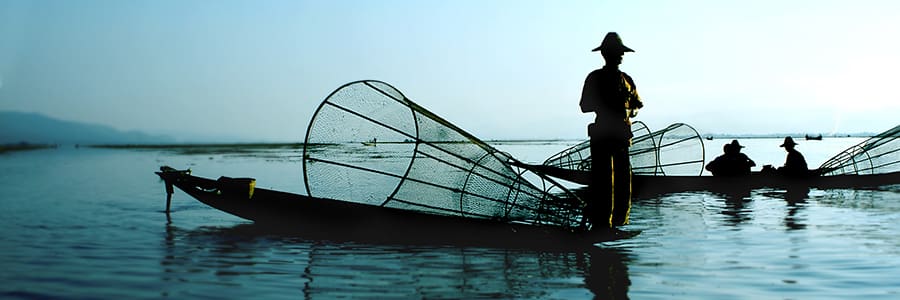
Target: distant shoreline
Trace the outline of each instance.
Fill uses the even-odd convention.
[[[22,142],[24,143],[8,144],[4,144],[0,145],[0,154],[11,152],[20,151],[38,150],[40,149],[57,148],[59,145],[51,144],[32,144]]]
[[[302,147],[304,143],[286,143],[282,142],[262,143],[246,143],[237,142],[233,143],[198,143],[176,144],[109,144],[89,145],[85,147],[94,148],[117,149],[161,149],[184,148],[213,148],[217,147],[224,148],[231,148],[235,147],[246,148],[271,148],[275,147],[279,148],[298,147]]]
[[[803,138],[807,136],[814,137],[820,136],[823,138],[869,138],[878,135],[877,133],[852,133],[830,134],[802,134],[798,133],[788,134],[712,134],[708,133],[706,134],[700,134],[705,138],[721,138],[744,139],[780,138],[783,138],[789,136],[795,138]]]
[[[142,144],[108,144],[84,145],[82,147],[112,149],[132,149],[136,150],[145,149],[175,149],[206,148],[240,148],[244,149],[263,148],[302,148],[305,144],[301,142],[254,142],[250,143],[238,142],[232,143],[202,143]],[[544,143],[567,142],[580,142],[588,139],[586,137],[582,139],[500,139],[484,140],[488,144],[511,143]],[[770,134],[762,135],[701,135],[706,140],[711,137],[714,139],[776,139],[790,136],[801,139],[804,138],[804,135],[774,135]],[[850,134],[846,135],[823,135],[823,138],[868,138],[874,136],[870,134]],[[377,144],[399,144],[404,142],[380,142]]]
[[[142,144],[125,143],[121,144],[97,144],[71,145],[77,148],[124,149],[135,150],[174,149],[189,152],[206,152],[210,149],[225,150],[234,150],[241,149],[245,150],[254,149],[290,148],[297,149],[303,149],[304,143],[300,142],[238,142],[228,143],[217,142],[213,143],[176,143]],[[704,140],[727,139],[753,139],[782,138],[787,136],[803,139],[805,134],[738,134],[734,135],[724,134],[707,134],[701,136]],[[19,143],[0,144],[0,153],[56,148],[61,148],[59,144],[42,144],[21,142]],[[575,143],[587,140],[587,136],[582,139],[499,139],[485,140],[486,143],[494,145],[508,143],[549,143],[570,142]],[[846,138],[870,138],[875,134],[863,134],[821,135],[825,139]],[[396,144],[402,142],[383,142],[383,144]]]

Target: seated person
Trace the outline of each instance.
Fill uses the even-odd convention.
[[[740,152],[742,147],[737,140],[733,140],[730,144],[725,144],[723,147],[724,154],[716,158],[705,166],[706,170],[710,171],[715,176],[732,177],[749,175],[751,171],[751,167],[756,166],[755,162],[751,160],[748,156]]]
[[[783,144],[779,147],[784,147],[788,154],[784,166],[778,168],[779,173],[786,176],[799,177],[804,177],[810,175],[806,161],[802,154],[795,149],[796,144],[791,137],[785,137]]]

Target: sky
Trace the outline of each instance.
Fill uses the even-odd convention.
[[[117,1],[111,0],[43,1],[0,0],[0,110],[36,112],[60,119],[108,125],[121,130],[135,130],[184,138],[209,137],[238,140],[300,142],[316,108],[330,92],[347,82],[364,79],[385,80],[417,103],[481,139],[584,139],[593,115],[581,113],[578,104],[585,75],[604,64],[599,53],[591,52],[607,32],[616,31],[634,52],[626,54],[621,69],[633,77],[645,105],[636,118],[655,130],[677,122],[690,124],[703,134],[833,133],[880,132],[898,125],[900,106],[897,90],[900,64],[900,1],[699,1],[539,1],[531,0],[227,1]]]

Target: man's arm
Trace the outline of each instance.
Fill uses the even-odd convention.
[[[627,103],[628,110],[627,112],[628,116],[632,118],[637,116],[637,111],[643,107],[643,103],[640,98],[635,84],[632,78],[627,74],[623,72],[622,74],[630,88],[630,94],[628,98],[628,105]]]
[[[594,82],[595,72],[591,72],[586,78],[584,84],[582,94],[580,101],[580,108],[583,113],[596,112],[598,109],[597,96],[598,96]]]

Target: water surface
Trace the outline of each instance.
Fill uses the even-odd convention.
[[[560,299],[607,298],[658,299],[687,298],[803,299],[900,298],[900,206],[900,185],[868,190],[800,190],[761,189],[730,195],[702,192],[671,194],[635,200],[631,224],[624,229],[643,231],[637,237],[598,245],[590,250],[553,251],[436,245],[384,245],[341,240],[320,240],[269,231],[199,203],[176,191],[171,218],[166,218],[164,186],[152,172],[162,165],[193,169],[195,176],[256,177],[260,187],[303,193],[300,149],[264,148],[213,151],[81,149],[64,148],[0,154],[0,264],[1,298],[291,298],[525,298]],[[576,142],[502,143],[495,146],[525,161],[538,162]],[[779,139],[749,139],[740,141],[758,165],[784,163]],[[859,138],[801,142],[799,149],[814,167]],[[717,140],[707,143],[707,161],[721,151]]]

